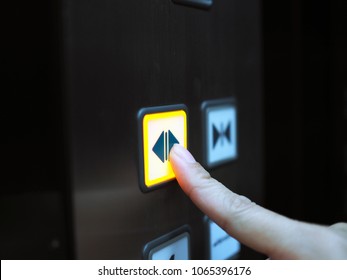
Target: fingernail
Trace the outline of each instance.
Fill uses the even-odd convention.
[[[189,163],[194,163],[196,162],[194,158],[189,151],[182,146],[183,145],[178,144],[174,144],[173,148],[175,153],[182,159],[185,161]]]

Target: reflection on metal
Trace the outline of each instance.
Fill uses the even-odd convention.
[[[193,6],[201,8],[208,8],[212,6],[213,2],[213,0],[173,0],[174,3],[185,5]]]

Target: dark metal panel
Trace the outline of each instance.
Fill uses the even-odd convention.
[[[194,9],[174,4],[170,1],[68,1],[65,20],[67,65],[66,73],[71,125],[71,146],[73,166],[73,179],[75,230],[75,238],[78,258],[127,259],[139,259],[146,243],[184,224],[191,225],[192,258],[202,258],[204,251],[203,216],[187,198],[174,181],[170,187],[144,194],[138,189],[137,168],[136,114],[141,107],[183,103],[189,108],[190,116],[189,122],[191,150],[197,159],[201,160],[201,131],[200,106],[203,100],[233,96],[239,101],[240,123],[240,161],[212,171],[212,175],[241,193],[249,196],[257,202],[261,202],[262,176],[261,108],[260,27],[260,11],[258,1],[218,1],[210,11]]]

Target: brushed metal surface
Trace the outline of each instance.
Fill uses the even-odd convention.
[[[239,107],[239,158],[236,162],[211,170],[211,174],[236,191],[249,196],[259,203],[262,199],[262,118],[261,101],[260,18],[259,1],[217,1],[211,10],[190,9],[167,1],[116,1],[94,0],[87,2],[74,0],[67,3],[64,21],[66,66],[66,93],[69,111],[71,158],[72,162],[76,257],[84,259],[140,259],[146,243],[185,224],[191,226],[192,258],[200,259],[204,257],[204,238],[203,215],[189,200],[175,182],[166,188],[143,194],[138,187],[137,171],[138,167],[136,117],[139,109],[144,107],[183,103],[189,108],[189,121],[190,149],[199,161],[202,157],[200,104],[206,99],[235,97]]]

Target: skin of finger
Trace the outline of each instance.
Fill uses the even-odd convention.
[[[344,223],[340,222],[342,223],[337,223],[330,226],[331,229],[336,232],[347,238],[347,223]]]
[[[176,159],[175,149],[171,149],[170,160],[177,179],[180,185],[184,191],[199,208],[231,235],[244,244],[258,251],[266,254],[270,256],[276,247],[271,241],[275,240],[276,234],[273,230],[267,231],[266,227],[266,223],[262,214],[258,206],[245,197],[239,196],[233,193],[223,186],[221,183],[210,177],[209,173],[202,168],[199,163],[193,163],[189,164]],[[262,226],[254,227],[256,221],[262,220]],[[271,213],[265,215],[266,219],[273,220]]]
[[[248,199],[232,192],[210,176],[198,163],[188,163],[180,160],[175,154],[175,150],[172,150],[170,157],[171,163],[177,179],[181,187],[197,206],[212,219],[230,234],[246,245],[269,256],[273,259],[295,259],[299,258],[308,259],[314,259],[322,257],[325,245],[320,246],[321,250],[317,250],[315,246],[311,246],[312,235],[316,235],[318,240],[323,237],[326,237],[327,233],[321,227],[318,232],[323,232],[324,234],[317,234],[317,229],[313,230],[311,225],[294,221],[279,215],[261,207],[253,203]]]
[[[341,223],[337,223],[330,226],[329,229],[335,241],[333,245],[333,246],[337,247],[336,252],[339,252],[341,256],[342,259],[347,259],[347,223],[345,223],[339,222]],[[338,244],[337,246],[335,245]]]

